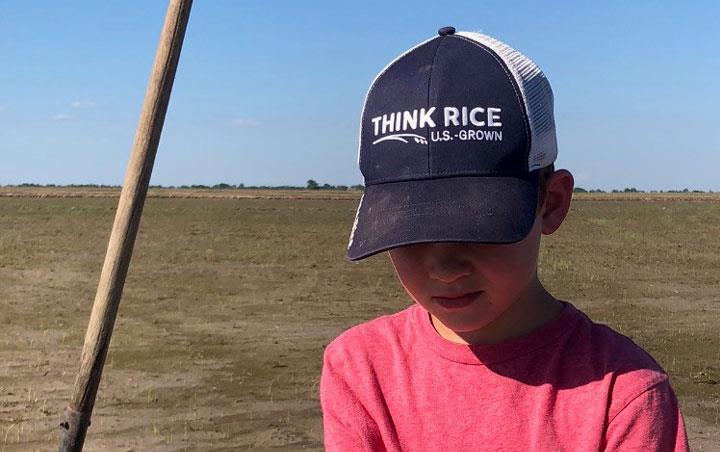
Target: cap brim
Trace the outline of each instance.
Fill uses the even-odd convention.
[[[347,251],[349,260],[359,260],[390,249],[405,245],[432,242],[465,242],[503,244],[515,243],[526,237],[534,223],[538,199],[537,170],[526,175],[515,177],[466,176],[387,183],[367,186],[361,198]]]

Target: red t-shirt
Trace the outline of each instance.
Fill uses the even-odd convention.
[[[320,386],[326,451],[587,451],[610,450],[637,451],[688,451],[688,445],[681,412],[666,374],[648,354],[628,338],[603,325],[596,324],[571,304],[566,303],[559,316],[525,336],[494,345],[462,345],[445,340],[435,330],[425,309],[416,304],[396,314],[384,316],[351,328],[338,337],[326,348]]]

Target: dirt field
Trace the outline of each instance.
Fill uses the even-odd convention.
[[[358,197],[358,192],[153,191],[147,202],[85,450],[321,450],[321,416],[317,394],[323,347],[350,325],[404,308],[410,302],[393,276],[385,255],[355,265],[345,260],[344,252]],[[720,450],[720,245],[720,195],[689,196],[578,196],[565,226],[542,243],[541,276],[551,291],[625,334],[646,348],[669,373],[684,412],[693,451]],[[69,400],[79,361],[80,352],[113,218],[117,190],[0,190],[0,451],[56,450],[63,409]]]

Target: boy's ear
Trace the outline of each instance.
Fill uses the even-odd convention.
[[[561,225],[568,213],[574,187],[574,179],[572,175],[569,171],[561,169],[554,172],[547,180],[547,191],[540,211],[542,228],[542,234],[548,235],[554,233]]]

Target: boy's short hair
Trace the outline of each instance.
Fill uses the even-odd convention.
[[[444,27],[434,37],[412,48],[390,63],[374,80],[367,94],[362,114],[358,162],[366,183],[348,244],[348,258],[358,260],[395,247],[413,243],[453,241],[488,243],[512,243],[523,239],[529,232],[535,219],[539,199],[544,198],[544,185],[538,194],[539,183],[545,183],[548,170],[538,170],[552,166],[557,154],[552,90],[542,71],[528,58],[500,41],[479,33],[457,32],[451,27]]]

